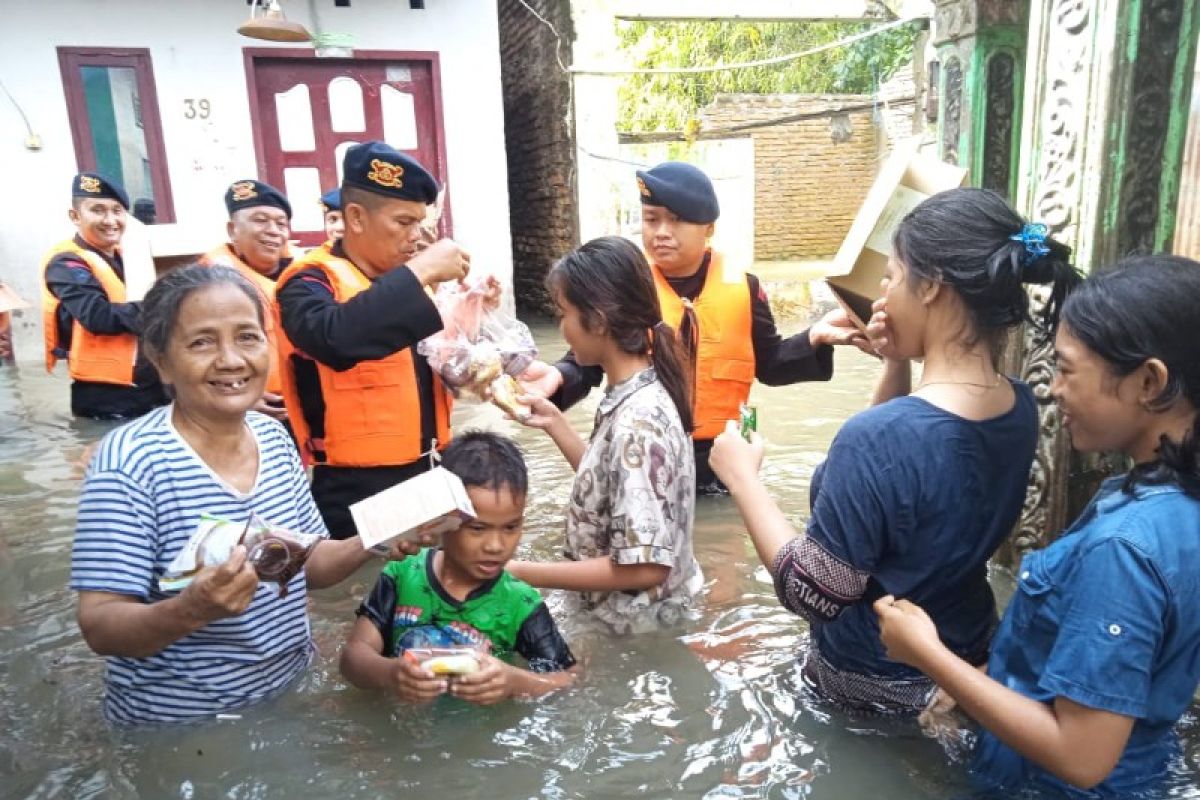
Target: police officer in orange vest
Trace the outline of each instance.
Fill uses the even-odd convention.
[[[140,303],[127,301],[121,246],[129,204],[125,192],[116,184],[95,173],[80,173],[73,178],[70,218],[78,234],[52,247],[43,258],[43,322],[47,371],[52,371],[58,360],[67,359],[71,379],[71,410],[75,416],[114,420],[134,418],[168,401],[156,370],[139,352]]]
[[[830,379],[833,371],[833,344],[848,344],[862,338],[842,311],[835,311],[811,327],[785,340],[778,332],[763,286],[755,275],[740,272],[728,277],[722,255],[707,245],[720,212],[711,180],[698,168],[682,162],[666,162],[636,174],[642,205],[642,243],[654,275],[664,319],[677,330],[693,369],[695,428],[693,432],[698,492],[709,494],[724,493],[724,488],[707,464],[714,438],[724,429],[727,420],[738,419],[740,406],[747,401],[754,379],[771,386]],[[602,372],[596,367],[579,367],[570,353],[551,368],[539,362],[523,378],[531,390],[549,395],[560,407],[570,407],[601,382]]]
[[[234,268],[259,289],[269,313],[266,322],[266,331],[272,346],[273,355],[264,395],[256,410],[284,421],[287,415],[283,402],[277,347],[276,323],[274,314],[276,281],[292,260],[288,242],[292,208],[286,197],[272,186],[256,180],[240,180],[231,184],[223,198],[229,217],[227,227],[229,241],[216,247],[199,260],[204,264],[222,264]]]
[[[284,395],[298,442],[314,463],[312,491],[332,536],[343,539],[357,533],[348,505],[429,469],[431,453],[448,445],[451,396],[414,346],[444,326],[428,291],[442,281],[462,279],[469,271],[469,255],[447,238],[416,252],[427,205],[437,200],[438,183],[418,162],[380,141],[350,147],[345,154],[341,195],[345,226],[344,238],[316,247],[292,264],[278,280],[277,298],[286,341],[282,342]]]

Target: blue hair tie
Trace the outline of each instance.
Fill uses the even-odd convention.
[[[1047,226],[1042,223],[1025,223],[1020,232],[1009,236],[1009,240],[1022,242],[1026,252],[1022,259],[1022,265],[1027,266],[1050,253],[1050,248],[1046,246],[1045,242],[1048,232]]]

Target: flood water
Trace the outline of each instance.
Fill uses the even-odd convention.
[[[74,620],[74,596],[66,589],[83,449],[110,427],[70,419],[67,380],[27,363],[19,369],[0,367],[0,797],[65,798],[583,798],[946,798],[971,796],[964,770],[940,744],[921,735],[914,724],[855,720],[821,705],[803,691],[793,654],[806,633],[803,622],[780,607],[728,498],[700,498],[696,512],[695,549],[711,586],[700,618],[685,630],[613,640],[567,619],[562,626],[586,672],[575,688],[537,702],[512,702],[484,710],[449,698],[416,710],[345,685],[337,671],[337,653],[358,603],[380,568],[370,564],[340,586],[312,594],[311,616],[320,655],[297,687],[274,702],[239,712],[239,718],[177,728],[136,731],[111,730],[101,718],[103,663],[84,646]],[[809,479],[841,422],[868,402],[877,362],[856,352],[839,351],[834,382],[754,390],[760,429],[770,443],[764,479],[799,525],[807,514]],[[513,434],[525,448],[532,471],[526,538],[519,555],[553,559],[558,551],[571,474],[549,438],[501,419],[498,410],[461,404],[455,426],[497,428]],[[1191,718],[1184,722],[1186,756],[1161,796],[1197,797],[1199,734]],[[534,326],[544,353],[553,359],[563,348],[553,325]],[[569,414],[579,431],[589,431],[596,394]],[[1003,594],[1008,579],[998,571],[994,582]]]

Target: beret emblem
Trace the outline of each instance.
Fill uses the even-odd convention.
[[[367,179],[383,187],[399,189],[403,187],[401,177],[404,173],[403,167],[378,159],[371,159],[371,171],[367,174]]]

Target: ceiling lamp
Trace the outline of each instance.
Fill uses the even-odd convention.
[[[237,28],[238,33],[251,38],[280,42],[308,42],[312,37],[302,24],[287,21],[277,0],[253,0],[250,19]]]

